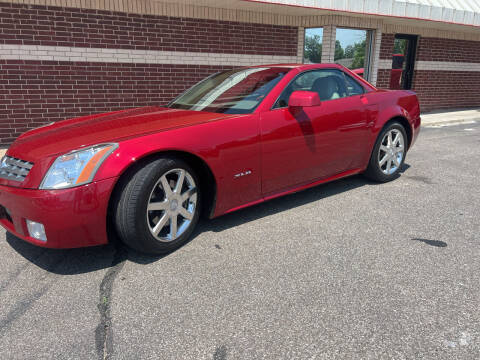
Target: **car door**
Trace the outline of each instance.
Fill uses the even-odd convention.
[[[261,113],[262,192],[265,196],[320,179],[329,177],[359,166],[367,144],[368,114],[365,104],[365,89],[358,83],[348,84],[343,71],[336,69],[317,69],[300,73],[287,86],[270,111]],[[317,91],[322,101],[321,105],[299,109],[288,108],[288,100],[292,92],[297,90]],[[333,89],[325,90],[325,83],[331,84],[336,83]]]

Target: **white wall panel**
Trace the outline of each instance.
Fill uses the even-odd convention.
[[[338,11],[339,10],[348,11],[349,9],[348,4],[348,0],[336,0],[335,3],[335,5]]]
[[[465,11],[464,22],[468,24],[473,24],[475,15],[475,13],[470,11]]]
[[[256,2],[278,4],[284,4],[310,7],[329,10],[344,11],[402,17],[415,18],[470,25],[479,25],[477,18],[480,14],[480,0],[315,0],[248,0],[249,2]],[[472,13],[476,14],[473,17]]]
[[[465,11],[463,10],[455,10],[454,12],[454,16],[453,21],[457,23],[463,23],[465,19]]]
[[[349,0],[349,10],[355,12],[360,12],[360,13],[364,12],[364,0],[363,1],[355,0]]]
[[[405,2],[395,1],[394,3],[393,10],[393,14],[391,15],[404,17],[406,13],[406,4]]]
[[[297,26],[303,24],[306,17],[343,18],[345,14],[334,11],[341,11],[375,14],[382,16],[408,17],[429,20],[454,22],[458,24],[480,26],[480,0],[127,0],[0,0],[6,2],[52,6],[63,6],[137,13],[155,15],[201,18],[245,22],[251,22]],[[358,17],[366,22],[372,21],[372,17]],[[400,24],[401,19],[393,19],[390,23]],[[436,25],[428,24],[428,29],[433,29]],[[445,24],[440,24],[443,29],[449,30]],[[292,5],[296,7],[288,7],[282,5]],[[379,17],[377,21],[385,20]],[[457,32],[463,32],[457,27]],[[473,33],[470,29],[465,32]]]
[[[379,9],[378,13],[388,15],[392,15],[393,5],[394,0],[379,0]]]
[[[423,4],[421,4],[419,10],[419,12],[418,17],[421,18],[427,19],[430,18],[431,8],[430,6]]]
[[[364,11],[366,13],[378,13],[379,7],[379,0],[365,0]]]
[[[414,18],[418,18],[419,16],[419,11],[420,5],[416,3],[407,3],[406,6],[406,11],[405,13],[407,17]]]
[[[453,14],[454,10],[450,8],[443,8],[443,16],[442,20],[446,22],[453,22]]]
[[[440,7],[434,6],[431,8],[430,19],[433,20],[442,21],[443,11],[444,10]]]
[[[480,13],[476,13],[475,16],[474,24],[478,26],[480,26]]]

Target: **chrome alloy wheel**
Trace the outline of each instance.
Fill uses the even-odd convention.
[[[158,240],[162,242],[170,242],[175,240],[181,236],[189,227],[195,214],[197,202],[197,190],[195,182],[192,176],[185,169],[173,169],[162,175],[155,185],[150,195],[147,208],[147,223],[151,233]]]
[[[405,144],[404,137],[401,131],[397,129],[391,129],[385,134],[383,138],[379,149],[378,160],[379,166],[382,172],[387,175],[390,175],[396,172],[403,160],[405,148],[404,149]]]

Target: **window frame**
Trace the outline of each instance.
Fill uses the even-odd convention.
[[[325,100],[321,102],[330,101],[343,99],[354,96],[359,96],[363,95],[367,93],[367,89],[358,81],[348,74],[343,70],[335,67],[327,67],[325,68],[321,68],[305,70],[296,75],[293,79],[291,79],[281,92],[274,102],[270,110],[271,111],[288,108],[288,104],[282,107],[275,107],[275,106],[286,89],[293,82],[300,76],[306,73],[316,71],[329,70],[333,70],[342,73],[344,77],[348,76],[351,80],[358,84],[362,88],[363,92],[361,94],[349,95],[345,97],[335,99]],[[347,89],[348,92],[348,86]],[[345,81],[346,84],[346,80]]]
[[[375,47],[378,46],[375,41],[376,30],[371,28],[353,27],[347,26],[337,26],[335,30],[335,41],[337,41],[337,29],[346,30],[358,30],[366,32],[366,45],[365,49],[364,72],[362,77],[366,80],[370,82],[372,76],[373,70],[374,55]]]
[[[346,97],[359,96],[364,95],[367,91],[367,89],[359,82],[351,76],[344,71],[340,70],[343,73],[345,78],[348,78],[358,85],[359,85],[362,90],[363,91],[359,94],[350,94]],[[346,86],[348,92],[348,85],[347,87]]]
[[[190,91],[197,86],[202,84],[206,82],[212,78],[218,75],[226,72],[235,70],[237,68],[232,68],[230,69],[218,71],[204,78],[179,94],[166,105],[167,108],[171,108],[172,103],[173,104],[180,98],[185,94]],[[257,105],[248,112],[244,113],[234,114],[231,115],[247,115],[254,114],[258,109],[265,101],[272,90],[273,91],[278,85],[278,83],[273,86],[273,87]],[[286,69],[286,73],[285,73],[284,77],[288,75],[289,72],[293,70],[293,68],[286,66],[285,67],[279,66],[269,66],[268,69],[277,68],[282,68]],[[253,66],[251,67],[240,67],[237,69],[243,69],[241,68],[247,69],[258,68]],[[206,110],[192,110],[201,112]],[[278,81],[281,82],[283,78]],[[262,66],[257,66],[260,67]]]
[[[405,70],[402,66],[402,81],[404,77],[404,72],[408,72],[410,76],[409,77],[406,83],[402,84],[400,90],[410,90],[413,88],[415,76],[416,64],[417,53],[419,44],[419,36],[415,34],[407,34],[399,33],[394,35],[394,39],[403,39],[408,41],[408,47],[404,56]],[[392,57],[394,55],[392,50]],[[393,58],[392,60],[392,66],[393,64]],[[390,75],[391,78],[391,72]]]
[[[304,31],[303,42],[302,61],[303,64],[320,64],[323,62],[321,61],[323,54],[323,41],[324,37],[325,25],[321,25],[323,26],[317,26],[305,27],[303,33]],[[322,29],[322,37],[321,35],[322,43],[321,41],[322,48],[322,52],[320,55],[320,63],[306,63],[305,60],[305,46],[307,34],[307,30],[310,29]]]

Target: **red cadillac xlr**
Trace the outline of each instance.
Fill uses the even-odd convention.
[[[414,142],[420,130],[420,111],[416,94],[410,91],[379,90],[342,66],[331,64],[309,65],[269,65],[243,68],[217,73],[205,79],[175,99],[166,107],[147,107],[94,115],[63,121],[29,131],[19,137],[8,150],[0,165],[0,222],[9,232],[35,245],[53,248],[69,248],[104,244],[108,242],[107,230],[114,230],[124,243],[142,252],[161,253],[172,251],[186,242],[202,214],[211,218],[277,197],[353,174],[362,173],[375,181],[386,182],[398,176],[408,150]]]

